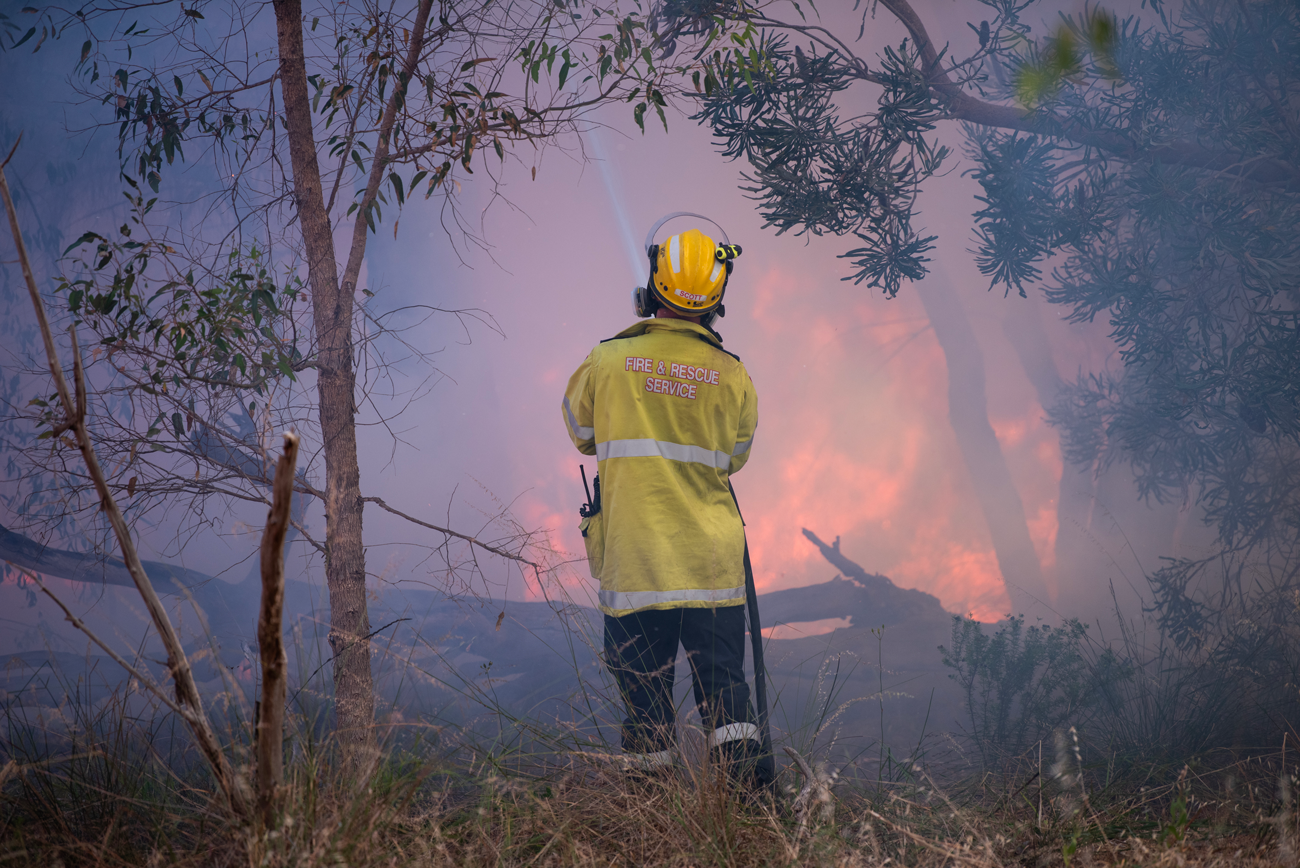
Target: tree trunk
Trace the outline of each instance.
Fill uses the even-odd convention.
[[[983,357],[965,311],[956,295],[943,280],[932,277],[915,284],[945,356],[948,371],[950,420],[987,524],[1014,613],[1044,609],[1050,602],[1037,555],[1029,534],[1022,502],[1015,488],[995,434],[988,420]]]
[[[1117,603],[1122,613],[1135,614],[1143,604],[1145,571],[1158,568],[1161,555],[1178,556],[1179,526],[1187,517],[1177,504],[1141,503],[1125,463],[1111,462],[1104,455],[1086,465],[1063,462],[1057,505],[1058,527],[1055,548],[1056,608],[1061,615],[1089,620],[1113,621]],[[1012,298],[1003,318],[1003,329],[1045,409],[1057,401],[1066,386],[1057,369],[1038,306],[1045,302]]]
[[[1058,526],[1054,549],[1058,609],[1068,616],[1076,616],[1073,604],[1083,594],[1099,599],[1106,597],[1105,585],[1085,588],[1082,583],[1100,583],[1104,571],[1097,569],[1097,546],[1090,529],[1096,485],[1094,473],[1095,461],[1084,465],[1071,463],[1062,456],[1063,465],[1058,490],[1057,510]],[[1034,388],[1040,405],[1046,413],[1059,399],[1064,388],[1038,308],[1036,299],[1010,298],[1002,322],[1003,333],[1015,351],[1023,369]],[[1067,600],[1071,605],[1062,607]]]
[[[354,396],[355,379],[352,330],[353,286],[340,287],[331,227],[325,206],[314,138],[305,65],[300,0],[274,0],[280,57],[279,70],[290,149],[295,199],[307,255],[314,326],[318,347],[318,408],[326,470],[326,577],[330,600],[330,645],[334,654],[336,733],[346,756],[357,758],[358,750],[373,743],[374,700],[372,682],[362,526],[363,503],[359,483]]]

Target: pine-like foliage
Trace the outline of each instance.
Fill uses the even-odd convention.
[[[939,169],[949,150],[926,139],[943,110],[927,87],[915,49],[906,44],[885,51],[882,67],[867,74],[883,88],[876,112],[845,118],[836,97],[862,76],[862,70],[843,54],[806,52],[782,35],[761,40],[758,53],[763,61],[740,77],[733,68],[717,75],[732,87],[721,87],[706,95],[696,119],[709,123],[722,144],[725,156],[745,158],[752,167],[745,190],[758,202],[767,224],[780,232],[854,234],[864,246],[846,253],[856,267],[855,282],[867,281],[893,297],[904,279],[922,278],[934,237],[920,234],[911,227],[920,183]]]
[[[969,146],[987,206],[978,213],[980,269],[1007,288],[1035,282],[1078,323],[1106,316],[1123,363],[1116,371],[1083,377],[1051,414],[1064,431],[1067,455],[1076,462],[1122,458],[1132,465],[1141,492],[1159,499],[1197,497],[1229,547],[1281,544],[1289,557],[1300,533],[1300,48],[1300,8],[1289,2],[1219,3],[1198,1],[1148,27],[1131,20],[1116,28],[1110,76],[1092,62],[1068,77],[1036,110],[1065,116],[1118,142],[1105,149],[999,130],[973,130]],[[1039,265],[1055,255],[1049,278],[1039,274]],[[1066,24],[1076,35],[1085,29],[1077,19]]]
[[[1120,354],[1112,369],[1083,376],[1051,412],[1075,463],[1128,461],[1145,497],[1199,501],[1230,550],[1262,554],[1272,564],[1295,563],[1300,536],[1300,7],[1290,0],[1188,0],[1174,9],[1152,0],[1138,17],[1121,21],[1099,7],[1063,21],[1052,34],[1035,34],[1022,21],[1036,0],[981,0],[990,21],[971,22],[981,48],[965,60],[952,58],[922,30],[924,10],[896,0],[878,4],[910,27],[911,38],[868,61],[853,55],[852,37],[800,22],[779,22],[767,5],[744,20],[762,44],[747,67],[715,68],[719,87],[705,94],[698,118],[710,124],[726,155],[749,161],[748,190],[777,231],[853,234],[862,245],[845,253],[862,279],[893,297],[903,281],[923,278],[932,238],[916,226],[920,187],[948,156],[932,130],[944,120],[964,120],[982,207],[973,215],[978,266],[1004,292],[1040,289],[1075,322],[1108,318]],[[857,89],[874,85],[875,104],[868,112]]]

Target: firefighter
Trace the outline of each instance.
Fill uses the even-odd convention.
[[[712,322],[723,313],[723,297],[739,248],[693,228],[653,244],[657,229],[680,212],[660,220],[645,239],[650,268],[648,285],[633,292],[635,313],[644,319],[596,346],[570,379],[562,406],[567,431],[580,452],[598,458],[596,501],[583,510],[582,524],[592,576],[600,581],[599,605],[604,617],[604,655],[628,709],[621,742],[629,769],[671,769],[675,763],[675,714],[672,693],[678,644],[686,650],[698,710],[707,730],[710,753],[733,781],[752,788],[770,784],[770,762],[759,761],[764,752],[743,670],[746,590],[744,528],[728,479],[748,461],[757,423],[757,402],[753,384],[739,357],[724,349]]]

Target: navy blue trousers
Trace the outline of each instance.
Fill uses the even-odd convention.
[[[605,657],[629,711],[622,728],[622,748],[629,753],[649,754],[671,749],[675,743],[676,716],[672,695],[678,644],[685,649],[691,672],[695,700],[706,729],[755,721],[744,671],[745,614],[743,605],[712,608],[685,608],[665,610],[645,610],[620,617],[605,616]]]

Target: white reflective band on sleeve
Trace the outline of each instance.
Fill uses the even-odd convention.
[[[719,727],[709,734],[708,746],[713,747],[730,742],[750,739],[756,741],[760,740],[760,734],[757,725],[750,723],[734,723]]]
[[[593,427],[583,427],[578,425],[577,420],[572,410],[567,395],[563,402],[569,426],[579,440],[589,440],[594,439],[595,433]]]
[[[719,469],[728,469],[731,456],[721,450],[710,450],[703,447],[660,441],[652,439],[607,440],[596,445],[598,461],[613,458],[648,457],[661,457],[682,462],[699,463]]]
[[[737,456],[748,451],[752,445],[753,439],[752,437],[748,440],[743,442],[737,443],[732,452],[732,456]]]
[[[744,599],[746,587],[742,586],[720,589],[692,589],[665,591],[619,592],[601,589],[599,593],[599,603],[606,608],[614,610],[635,610],[658,604],[692,602],[715,603],[727,600]]]
[[[635,770],[651,770],[673,765],[674,761],[674,753],[671,749],[647,754],[633,753],[625,754],[621,757],[622,763],[626,769]]]

